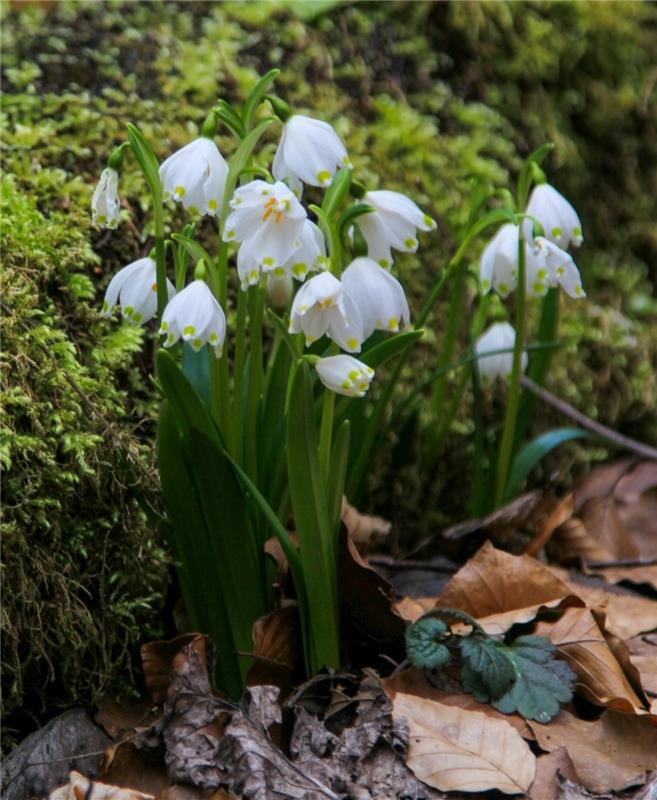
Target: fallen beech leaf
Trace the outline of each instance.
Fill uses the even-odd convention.
[[[362,546],[368,545],[373,538],[380,539],[387,537],[391,529],[391,523],[381,517],[363,514],[348,502],[346,497],[343,497],[342,510],[342,520],[346,527],[349,535],[353,541]]]
[[[556,505],[541,525],[535,537],[530,543],[525,553],[530,556],[536,556],[548,542],[554,533],[556,529],[572,517],[574,505],[574,495],[572,492]]]
[[[537,759],[535,779],[530,788],[528,793],[530,800],[561,800],[560,795],[561,778],[565,778],[575,783],[579,783],[579,778],[573,763],[566,749],[562,747],[543,755]]]
[[[99,708],[94,717],[97,724],[101,725],[111,738],[116,741],[127,732],[131,732],[138,727],[146,727],[154,722],[154,715],[159,715],[159,709],[153,707],[153,704],[144,700],[120,702],[109,696],[104,696],[99,704]]]
[[[645,692],[654,697],[657,697],[657,633],[652,635],[638,636],[627,641],[626,644],[629,650],[630,661],[639,673],[642,686]]]
[[[536,759],[525,742],[511,725],[478,712],[463,709],[411,695],[397,693],[393,701],[393,716],[396,721],[406,720],[409,728],[409,748],[406,763],[420,779],[442,791],[458,790],[473,791],[499,790],[507,794],[525,794],[534,779]]]
[[[138,748],[130,742],[124,742],[107,750],[99,777],[104,783],[149,794],[156,795],[167,788],[170,784],[161,750],[155,750],[147,748]]]
[[[514,623],[533,621],[541,607],[554,608],[558,606],[577,605],[584,604],[579,598],[573,597],[568,585],[555,576],[549,569],[530,556],[514,556],[497,549],[488,541],[453,577],[436,602],[436,606],[457,608],[475,617],[488,634],[505,633]]]
[[[589,608],[601,607],[605,609],[606,618],[605,629],[622,639],[631,638],[647,631],[657,629],[657,601],[634,594],[622,592],[609,592],[602,586],[569,581],[571,592],[581,597]]]
[[[153,800],[154,795],[142,793],[133,789],[128,789],[92,780],[73,770],[70,775],[68,784],[52,791],[49,796],[49,800]]]
[[[642,462],[619,480],[614,493],[618,503],[619,514],[623,523],[637,544],[641,559],[651,559],[657,557],[657,462]]]
[[[470,556],[487,540],[507,551],[517,554],[525,552],[529,544],[536,536],[553,509],[556,501],[543,491],[536,490],[521,495],[486,517],[466,521],[450,527],[443,531],[442,536],[449,542],[456,542],[460,544],[460,554],[462,558]]]
[[[254,655],[254,663],[247,676],[247,685],[269,684],[277,686],[283,694],[288,694],[303,668],[303,658],[298,609],[295,605],[273,611],[256,621],[253,626]]]
[[[349,651],[350,663],[374,666],[382,652],[400,662],[404,659],[404,642],[405,623],[394,609],[394,589],[366,563],[343,526],[340,533],[340,549],[338,559],[338,589],[343,637]]]
[[[539,623],[535,632],[550,639],[577,675],[574,689],[595,704],[620,711],[643,714],[646,710],[610,649],[601,630],[589,609],[570,608],[566,610],[561,618],[554,623]]]
[[[436,607],[436,597],[405,597],[393,604],[395,609],[403,619],[410,622],[414,622],[427,611]]]
[[[550,752],[565,747],[572,760],[582,785],[589,790],[596,792],[619,791],[644,782],[647,771],[657,768],[657,730],[646,718],[606,711],[598,720],[591,722],[579,719],[563,709],[549,725],[529,722],[541,748]]]
[[[595,566],[587,567],[586,571],[602,577],[610,583],[614,583],[627,582],[639,585],[645,584],[657,590],[657,564],[653,565],[641,566],[596,567]]]
[[[423,671],[411,667],[381,681],[386,694],[393,700],[397,693],[408,694],[440,702],[445,705],[454,706],[467,710],[481,712],[494,719],[500,720],[512,725],[524,739],[534,740],[534,735],[524,719],[517,714],[503,714],[488,704],[480,703],[470,694],[449,692],[434,687],[427,679]]]
[[[151,696],[153,703],[163,703],[166,697],[174,671],[174,659],[178,652],[197,638],[201,638],[198,632],[179,636],[171,640],[151,642],[143,645],[141,649],[142,666],[147,687]]]

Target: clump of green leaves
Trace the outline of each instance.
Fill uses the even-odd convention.
[[[460,663],[460,680],[465,691],[471,694],[480,702],[487,702],[502,713],[509,714],[516,712],[525,718],[547,723],[558,713],[560,704],[571,701],[575,675],[566,663],[555,658],[555,647],[547,638],[535,635],[520,636],[508,644],[489,636],[474,619],[450,608],[430,611],[406,629],[406,655],[413,666],[430,671],[445,667],[456,658]],[[468,623],[472,628],[467,636],[454,635],[438,615]]]

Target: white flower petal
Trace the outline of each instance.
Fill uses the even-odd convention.
[[[476,342],[475,349],[478,356],[478,369],[481,376],[486,380],[492,381],[499,377],[507,377],[511,374],[513,365],[513,350],[515,342],[515,330],[508,322],[493,324]],[[528,359],[527,354],[523,351],[521,363],[523,372],[526,368]],[[510,352],[482,357],[487,353],[505,349]]]
[[[165,160],[159,169],[160,179],[167,195],[173,200],[181,203],[186,209],[202,214],[216,215],[220,207],[228,171],[228,166],[214,142],[206,137],[200,137],[182,148]]]
[[[108,166],[102,173],[93,194],[91,203],[92,211],[92,222],[102,227],[113,229],[117,227],[119,220],[120,202],[118,196],[118,172]]]
[[[353,299],[357,306],[362,320],[364,340],[368,338],[375,329],[395,332],[408,323],[410,319],[409,306],[402,286],[393,276],[369,258],[356,258],[347,268],[342,275],[342,284],[349,297]]]
[[[226,322],[223,310],[204,281],[196,279],[171,300],[165,309],[159,334],[166,334],[165,347],[171,346],[181,338],[189,342],[193,349],[198,351],[205,343],[213,348],[216,356],[220,357],[226,333]]]
[[[573,206],[551,185],[544,183],[533,188],[527,208],[527,213],[539,220],[544,229],[546,238],[564,250],[572,243],[577,247],[583,242],[581,222]]]
[[[285,124],[274,164],[274,176],[278,179],[296,179],[313,186],[327,186],[331,181],[337,169],[343,166],[351,166],[344,146],[332,127],[325,122],[300,115],[293,115]]]
[[[364,396],[374,376],[374,370],[362,362],[350,356],[342,354],[321,359],[315,366],[316,370],[321,381],[328,389],[338,394],[349,397],[360,397]]]

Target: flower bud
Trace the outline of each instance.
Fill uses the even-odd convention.
[[[349,397],[363,397],[367,391],[375,373],[371,367],[351,356],[342,354],[321,359],[314,365],[319,377],[326,388],[338,394]]]
[[[272,306],[277,309],[283,309],[287,307],[292,299],[293,291],[293,282],[289,273],[279,277],[270,272],[267,279],[267,296]]]

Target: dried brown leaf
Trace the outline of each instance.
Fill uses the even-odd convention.
[[[549,494],[539,490],[535,490],[521,495],[509,503],[485,517],[466,521],[450,527],[441,534],[449,542],[458,543],[461,557],[471,556],[487,539],[496,546],[513,553],[520,554],[526,551],[531,541],[535,538],[553,510],[556,502]]]
[[[657,730],[646,718],[606,711],[598,720],[592,722],[579,719],[563,709],[554,720],[545,726],[530,720],[529,724],[535,734],[540,747],[549,752],[565,747],[572,760],[582,785],[593,792],[621,791],[631,786],[643,784],[647,771],[657,768]]]
[[[133,789],[129,789],[92,780],[73,770],[70,775],[68,784],[52,791],[49,796],[49,800],[106,800],[153,800],[154,795],[142,793]]]
[[[303,667],[303,657],[298,608],[294,606],[288,606],[273,611],[256,621],[253,626],[254,662],[247,676],[247,685],[269,684],[277,686],[284,695],[290,692]]]
[[[575,783],[580,783],[573,763],[566,749],[562,747],[550,753],[546,753],[537,759],[535,779],[530,788],[528,795],[531,800],[560,800],[560,787],[564,778]]]
[[[516,623],[532,621],[542,607],[554,608],[563,606],[584,604],[577,597],[573,597],[568,585],[555,576],[549,569],[530,556],[514,556],[497,549],[489,541],[454,576],[436,602],[436,606],[457,608],[475,617],[489,634],[503,633]]]
[[[626,566],[604,567],[589,567],[586,571],[592,574],[598,575],[610,583],[614,583],[627,582],[638,585],[648,585],[657,591],[657,564],[644,566]]]
[[[349,535],[353,541],[359,545],[364,546],[369,545],[373,539],[381,540],[389,535],[391,528],[391,523],[381,517],[361,513],[343,497],[342,512],[342,520],[346,527]]]
[[[166,698],[174,671],[174,659],[180,650],[200,636],[196,633],[182,635],[167,641],[159,641],[148,643],[142,646],[141,650],[142,666],[147,687],[153,703],[162,703]]]
[[[393,702],[393,716],[396,721],[406,720],[409,728],[409,746],[407,764],[419,779],[443,791],[457,790],[474,791],[499,790],[507,794],[525,794],[534,779],[536,760],[528,746],[514,728],[506,722],[491,718],[485,714],[398,692]]]
[[[577,675],[575,690],[595,704],[620,711],[639,714],[648,713],[613,654],[595,618],[589,609],[570,608],[566,610],[560,619],[554,623],[539,623],[536,629],[536,633],[547,637],[556,645],[561,656],[566,660]]]
[[[423,671],[415,668],[409,668],[383,680],[382,685],[387,695],[393,700],[398,693],[411,695],[439,702],[445,705],[454,706],[467,710],[481,712],[494,719],[504,721],[513,726],[524,739],[531,740],[535,738],[533,733],[523,718],[518,714],[503,714],[495,709],[491,705],[477,702],[472,695],[460,692],[448,692],[434,687],[427,679]]]
[[[131,742],[125,742],[109,748],[106,752],[102,770],[99,776],[104,783],[149,794],[156,795],[170,785],[161,749],[139,749]]]
[[[634,637],[626,642],[629,652],[629,657],[632,664],[639,672],[641,684],[645,692],[654,698],[657,698],[657,634]]]

